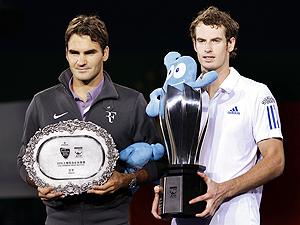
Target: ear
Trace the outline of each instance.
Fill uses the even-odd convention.
[[[231,37],[228,42],[228,51],[231,52],[233,51],[236,43],[236,39],[233,37]]]
[[[66,47],[65,50],[65,56],[68,61],[68,53],[67,55],[68,51],[68,47]]]
[[[107,45],[103,51],[103,61],[107,61],[107,60],[109,57],[109,48]]]
[[[193,47],[196,53],[197,51],[195,39],[191,40],[193,41]]]

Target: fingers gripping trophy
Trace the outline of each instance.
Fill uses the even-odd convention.
[[[191,217],[204,210],[206,206],[206,202],[201,202],[190,205],[188,201],[207,192],[207,188],[206,184],[201,177],[197,175],[197,171],[205,172],[205,165],[199,165],[198,161],[201,148],[202,138],[205,132],[205,128],[208,116],[206,104],[202,95],[203,88],[217,79],[217,74],[214,70],[205,74],[200,78],[196,79],[197,69],[197,65],[194,59],[189,56],[182,56],[177,52],[169,52],[164,58],[164,63],[167,69],[167,75],[166,80],[162,88],[155,89],[150,95],[150,101],[146,108],[146,112],[149,116],[154,117],[159,116],[160,124],[167,152],[169,163],[167,172],[161,179],[162,192],[160,197],[159,214],[163,217]]]

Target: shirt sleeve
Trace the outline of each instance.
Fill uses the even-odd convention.
[[[274,97],[266,85],[262,85],[258,90],[254,108],[257,110],[253,110],[253,131],[254,137],[257,143],[260,141],[271,138],[283,138],[281,130],[281,126],[278,107],[277,103]]]

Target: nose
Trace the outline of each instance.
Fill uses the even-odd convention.
[[[80,54],[76,63],[80,66],[85,65],[87,61],[86,62],[86,58],[84,54]]]
[[[212,50],[211,45],[208,41],[205,45],[205,50],[204,48],[205,52],[211,52]]]

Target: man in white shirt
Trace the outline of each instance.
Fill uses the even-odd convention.
[[[199,162],[207,167],[205,173],[198,173],[204,180],[208,187],[207,193],[190,200],[190,204],[202,201],[208,202],[205,210],[196,214],[196,218],[177,218],[172,220],[172,225],[194,224],[201,225],[205,224],[216,225],[260,225],[260,219],[259,209],[262,193],[262,185],[282,174],[285,163],[280,120],[276,101],[267,86],[242,76],[234,68],[229,66],[230,57],[235,56],[236,52],[236,42],[239,28],[239,24],[231,18],[229,14],[212,6],[199,12],[195,20],[191,23],[190,30],[193,43],[201,68],[202,74],[215,69],[219,74],[218,79],[206,88],[206,93],[209,97],[209,118],[206,131],[201,150]],[[152,214],[157,218],[161,218],[157,212],[159,187],[155,187],[155,196],[152,207]]]

